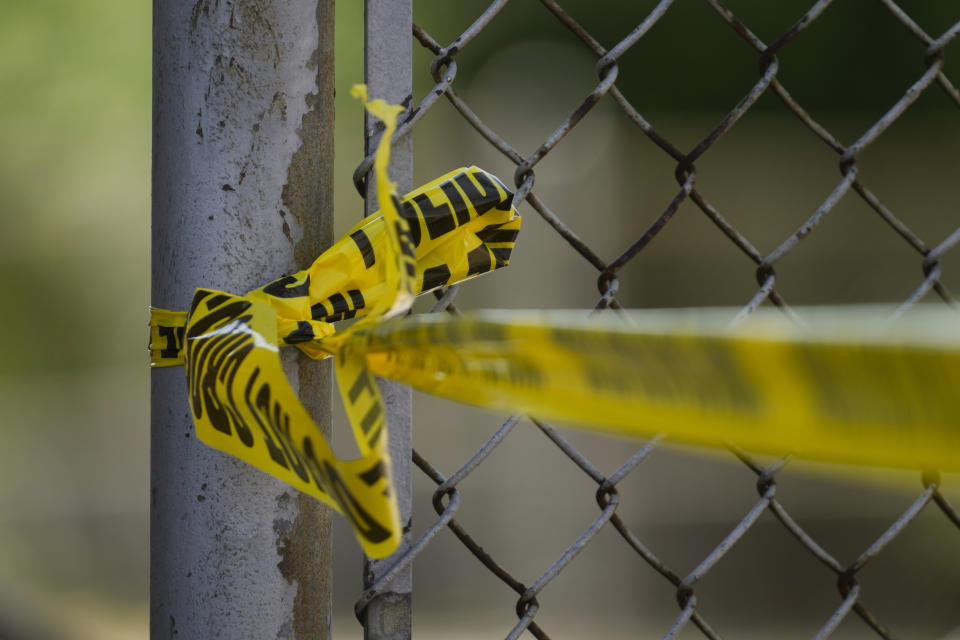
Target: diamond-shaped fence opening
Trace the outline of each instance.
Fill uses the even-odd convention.
[[[438,295],[444,311],[490,306],[580,308],[733,305],[733,322],[770,303],[796,318],[799,304],[893,302],[899,315],[922,301],[957,306],[948,286],[958,282],[949,254],[960,241],[956,152],[960,136],[960,94],[951,80],[948,53],[960,29],[960,13],[947,3],[878,0],[763,3],[703,0],[595,4],[542,2],[415,6],[416,93],[401,134],[413,129],[419,177],[428,178],[461,164],[482,164],[514,187],[525,225],[510,268]],[[428,399],[418,400],[414,542],[406,561],[416,568],[414,630],[450,638],[474,632],[481,637],[938,637],[960,628],[960,520],[956,507],[956,477],[862,470],[755,457],[746,451],[708,452],[673,447],[662,437],[636,443],[571,432],[533,418],[505,418]],[[390,585],[382,580],[365,591],[357,610]],[[456,433],[473,432],[466,448]]]

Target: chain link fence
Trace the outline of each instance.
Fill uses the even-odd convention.
[[[896,185],[870,184],[861,167],[864,156],[921,97],[940,91],[952,105],[952,117],[960,120],[960,93],[945,73],[946,51],[960,31],[960,20],[941,33],[931,33],[892,0],[875,0],[868,9],[892,19],[914,39],[918,70],[911,84],[899,88],[899,100],[875,107],[881,114],[850,141],[834,134],[791,94],[781,71],[781,58],[816,26],[831,19],[830,0],[817,1],[777,38],[764,41],[735,12],[717,0],[703,0],[715,18],[712,28],[734,35],[757,63],[755,82],[720,120],[690,145],[662,132],[616,84],[631,71],[620,60],[684,2],[661,0],[618,42],[607,48],[554,0],[541,0],[540,19],[566,31],[566,37],[595,59],[595,83],[583,102],[559,105],[567,114],[533,150],[518,148],[474,110],[458,89],[460,65],[478,39],[489,31],[511,28],[502,0],[485,7],[464,31],[452,39],[414,24],[414,43],[430,53],[429,73],[434,85],[408,116],[397,135],[403,137],[446,101],[457,112],[460,126],[469,126],[516,167],[512,180],[516,187],[515,202],[526,221],[516,254],[554,234],[582,260],[580,270],[596,281],[595,309],[620,309],[630,279],[651,280],[662,276],[648,268],[630,271],[625,268],[648,251],[678,218],[676,214],[705,216],[714,228],[709,239],[735,248],[744,264],[752,264],[756,291],[730,319],[737,322],[768,301],[802,324],[802,310],[792,308],[780,273],[790,273],[792,256],[803,251],[812,239],[838,232],[825,223],[845,200],[860,199],[873,214],[856,222],[893,239],[913,255],[914,288],[883,313],[901,315],[923,300],[938,299],[954,308],[958,304],[946,286],[942,260],[960,241],[960,226],[934,237],[911,229],[911,211],[884,202],[880,193],[896,191]],[[513,416],[501,425],[466,461],[428,458],[413,450],[413,462],[434,487],[431,500],[436,515],[390,572],[360,595],[355,608],[360,620],[367,603],[389,587],[390,580],[449,532],[514,597],[515,625],[511,628],[484,630],[487,637],[567,637],[563,628],[548,628],[541,613],[552,605],[546,586],[573,567],[576,556],[593,545],[620,545],[640,561],[617,570],[653,574],[676,600],[673,620],[655,632],[664,637],[726,637],[725,630],[705,609],[701,585],[734,550],[749,546],[758,522],[775,522],[794,539],[777,543],[802,548],[807,564],[818,564],[833,575],[833,604],[804,625],[799,637],[916,637],[917,628],[893,628],[885,606],[868,606],[862,579],[865,570],[921,518],[933,514],[951,530],[953,550],[960,548],[960,515],[936,471],[923,472],[918,493],[867,543],[838,553],[815,528],[806,527],[777,489],[790,456],[766,462],[732,446],[728,457],[747,469],[740,483],[755,486],[755,500],[692,567],[668,563],[643,533],[642,518],[621,515],[631,499],[623,480],[668,449],[661,435],[643,444],[618,467],[602,468],[584,454],[574,438],[535,418]],[[510,447],[518,430],[537,429],[592,486],[595,511],[552,561],[531,576],[510,566],[516,553],[498,553],[485,546],[483,535],[456,517],[468,499],[460,487],[501,448]],[[758,242],[731,211],[716,204],[698,176],[698,163],[704,163],[760,100],[778,99],[780,112],[796,118],[806,129],[805,135],[834,156],[830,164],[838,168],[832,186],[816,196],[819,202],[796,229],[774,242]],[[673,171],[676,194],[662,202],[658,212],[641,211],[646,225],[634,239],[614,230],[622,249],[613,253],[592,247],[589,227],[619,224],[603,203],[603,184],[591,196],[598,204],[587,224],[582,216],[571,224],[566,201],[552,202],[533,185],[550,169],[545,161],[604,105],[616,105],[621,120],[629,122],[659,154],[659,169]],[[949,604],[939,601],[944,624],[960,627],[960,569],[954,555],[934,559],[944,564],[945,579],[937,584]],[[438,292],[432,311],[457,313],[457,286]],[[568,509],[567,501],[590,499],[588,492],[578,495],[543,495],[535,498],[556,510]],[[956,204],[936,214],[940,223],[960,224]],[[369,158],[357,168],[354,179],[362,195]],[[639,182],[652,168],[639,165],[624,167]],[[897,557],[920,554],[923,541],[915,542]],[[622,12],[624,22],[637,10],[615,5],[605,11]],[[415,584],[423,586],[436,578],[419,572]],[[633,139],[617,135],[614,144],[633,144]],[[516,60],[516,75],[524,74],[524,60]],[[513,532],[519,524],[504,520],[501,525]],[[696,467],[697,457],[686,457],[682,464]],[[496,522],[501,516],[497,509],[485,517]],[[645,476],[648,486],[658,486],[658,478]],[[505,113],[510,114],[509,95],[503,95]],[[776,12],[780,7],[766,2],[764,11]],[[613,530],[619,543],[600,533]],[[731,169],[749,173],[750,165]],[[788,628],[774,634],[786,638]],[[679,47],[697,47],[686,40]]]

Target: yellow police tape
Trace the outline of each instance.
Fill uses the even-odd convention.
[[[350,370],[355,376],[351,390],[354,400],[349,407],[378,406],[371,419],[362,423],[366,433],[358,440],[363,455],[349,462],[338,459],[288,383],[279,361],[276,314],[269,304],[211,290],[198,289],[194,298],[186,330],[186,364],[188,395],[198,438],[208,445],[235,456],[334,507],[349,519],[367,555],[384,558],[397,546],[401,533],[399,517],[390,485],[390,464],[375,384],[368,387],[370,377]],[[343,389],[344,380],[338,368],[338,381]]]
[[[389,144],[401,107],[378,100],[368,101],[361,85],[354,92],[386,126],[373,163],[380,213],[365,219],[303,271],[282,277],[243,296],[198,288],[189,312],[151,309],[151,367],[185,364],[191,408],[199,440],[239,458],[336,508],[350,520],[367,555],[386,557],[400,541],[401,526],[390,484],[390,462],[385,434],[385,410],[375,380],[351,336],[408,310],[415,294],[459,282],[507,265],[521,222],[512,204],[513,195],[495,176],[475,167],[457,169],[398,199],[387,175]],[[336,376],[362,458],[350,461],[339,460],[290,387],[279,363],[277,347],[294,344],[313,358],[336,356]],[[361,318],[345,332],[335,334],[333,322],[356,317]]]
[[[522,222],[512,205],[512,193],[493,175],[475,166],[455,170],[409,193],[400,200],[398,208],[408,225],[411,242],[415,250],[414,289],[420,293],[469,279],[507,265]],[[309,268],[292,275],[286,275],[250,293],[245,297],[268,303],[276,312],[281,345],[296,345],[314,357],[326,357],[329,353],[320,349],[314,341],[334,334],[333,322],[371,314],[391,290],[386,281],[387,266],[396,253],[388,249],[389,237],[384,215],[374,214],[354,226],[347,235],[317,258]],[[154,308],[152,317],[151,366],[171,366],[183,364],[183,337],[187,313]]]
[[[726,328],[733,310],[653,311],[586,318],[575,312],[484,312],[458,317],[423,315],[381,324],[361,336],[368,366],[377,375],[398,380],[430,393],[464,403],[597,426],[628,435],[649,436],[663,430],[676,440],[718,446],[731,442],[752,452],[907,468],[960,470],[960,323],[955,313],[947,310],[917,310],[912,317],[890,326],[877,323],[877,310],[850,309],[804,310],[816,329],[800,329],[775,309],[757,313],[735,329]]]
[[[400,318],[416,293],[478,275],[507,264],[520,224],[510,193],[494,176],[474,167],[454,171],[397,200],[385,173],[398,109],[359,94],[386,126],[374,164],[381,215],[363,221],[308,269],[241,296],[198,288],[189,313],[152,309],[151,362],[155,367],[185,363],[190,403],[198,436],[205,443],[240,458],[334,507],[348,518],[366,554],[379,559],[395,550],[402,533],[391,481],[384,407],[373,375],[396,379],[428,392],[470,404],[576,422],[639,437],[665,431],[677,440],[714,446],[732,442],[753,452],[890,466],[960,470],[960,332],[955,317],[919,313],[895,326],[875,326],[876,313],[828,313],[821,329],[806,332],[761,312],[733,331],[723,328],[732,312],[689,314],[646,312],[636,315],[587,318],[567,312],[490,312],[460,317],[437,315]],[[278,347],[293,344],[314,357],[335,356],[335,372],[361,457],[350,462],[338,459],[291,389],[280,366]],[[332,321],[363,315],[349,329],[335,334]]]

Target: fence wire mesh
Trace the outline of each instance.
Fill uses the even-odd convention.
[[[682,2],[661,0],[618,42],[607,48],[555,1],[541,0],[541,19],[564,27],[570,39],[595,57],[596,84],[581,102],[564,105],[568,114],[532,151],[519,150],[475,112],[457,89],[459,61],[483,32],[510,26],[500,15],[508,1],[499,0],[488,5],[463,32],[443,41],[415,23],[413,33],[416,44],[431,53],[429,72],[434,85],[410,112],[396,136],[405,136],[444,101],[453,107],[464,125],[468,125],[514,165],[515,203],[525,217],[536,214],[578,255],[596,276],[596,309],[620,309],[623,270],[669,228],[680,206],[690,203],[716,227],[716,237],[734,246],[753,267],[757,290],[730,320],[737,322],[768,301],[802,324],[802,312],[792,309],[779,285],[779,271],[790,269],[788,257],[803,250],[810,238],[829,233],[821,225],[844,199],[859,198],[875,215],[874,220],[915,255],[916,281],[912,292],[898,300],[893,315],[901,315],[927,297],[938,298],[954,308],[958,304],[945,284],[941,261],[960,241],[960,226],[940,237],[928,237],[910,228],[910,214],[887,205],[861,174],[861,158],[920,97],[939,90],[959,109],[960,93],[945,73],[946,50],[960,33],[960,20],[939,34],[931,34],[892,0],[876,0],[872,10],[885,12],[915,39],[918,71],[914,80],[851,142],[843,142],[792,96],[780,75],[782,54],[819,22],[830,20],[830,0],[816,2],[773,42],[764,41],[729,8],[717,0],[703,0],[715,16],[715,28],[732,31],[757,58],[755,82],[708,133],[687,147],[663,134],[617,86],[621,58]],[[664,436],[652,438],[612,472],[598,467],[553,426],[533,417],[512,416],[465,463],[431,460],[413,450],[414,465],[436,486],[431,501],[437,515],[388,574],[362,593],[354,608],[362,621],[365,605],[388,588],[392,577],[415,561],[446,529],[494,576],[515,594],[515,627],[488,633],[514,639],[528,633],[539,639],[564,635],[564,629],[547,629],[536,616],[551,603],[543,592],[604,529],[614,529],[622,543],[663,579],[663,589],[672,590],[677,606],[674,620],[658,632],[664,637],[722,637],[724,632],[704,611],[697,591],[703,580],[744,539],[762,517],[772,516],[808,554],[809,563],[819,563],[835,576],[835,606],[813,622],[808,636],[827,638],[843,625],[854,633],[893,638],[898,632],[914,638],[916,630],[890,628],[885,609],[866,605],[861,578],[863,571],[924,513],[936,513],[953,530],[953,542],[960,548],[960,513],[941,491],[941,476],[933,470],[922,473],[919,493],[872,542],[854,554],[833,552],[778,498],[778,480],[790,456],[766,463],[732,445],[730,452],[754,477],[757,497],[735,525],[692,569],[668,565],[618,510],[631,497],[621,494],[622,481],[663,449]],[[500,447],[508,447],[512,433],[529,420],[595,487],[596,514],[539,575],[518,575],[455,517],[465,501],[459,487]],[[832,152],[838,171],[833,185],[797,228],[765,251],[698,187],[697,163],[707,157],[762,97],[771,95],[806,128],[808,134]],[[642,232],[618,253],[609,256],[594,248],[565,217],[565,202],[549,203],[533,186],[542,162],[589,119],[603,101],[615,104],[624,118],[662,153],[662,165],[672,167],[677,189]],[[437,293],[433,312],[458,313],[455,286]],[[355,170],[355,184],[362,195],[371,161],[369,157]],[[558,509],[580,497],[544,496]],[[947,568],[956,594],[960,567]],[[516,249],[539,241],[526,231]],[[599,206],[593,224],[610,225]],[[957,225],[956,207],[941,214]],[[517,60],[517,74],[523,74],[523,60]],[[430,582],[432,576],[419,574],[418,581]],[[628,167],[639,177],[642,167]],[[445,475],[439,467],[455,468]],[[850,619],[863,623],[850,628]],[[643,571],[640,562],[631,571]]]

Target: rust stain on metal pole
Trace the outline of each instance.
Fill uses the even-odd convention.
[[[334,41],[334,0],[319,0],[316,7],[317,47],[307,64],[316,74],[317,91],[304,96],[309,109],[302,119],[298,134],[302,143],[292,157],[281,196],[284,209],[305,232],[293,248],[297,268],[306,268],[333,240],[334,112],[335,78]],[[293,638],[331,638],[333,587],[332,581],[333,551],[331,532],[332,510],[308,496],[297,494],[297,516],[288,535],[278,539],[281,560],[278,567],[286,580],[297,587],[293,605]],[[297,363],[302,402],[328,439],[332,437],[331,395],[332,370],[330,361],[317,362],[298,352]]]
[[[370,97],[404,105],[409,111],[412,98],[412,0],[366,0],[364,57],[365,77]],[[369,588],[388,573],[410,548],[410,525],[412,490],[411,467],[412,437],[412,395],[409,387],[392,381],[377,380],[386,403],[389,428],[389,447],[401,519],[405,523],[403,539],[397,551],[388,558],[380,561],[367,560],[364,569],[364,586]],[[364,616],[364,636],[372,640],[404,640],[412,636],[412,570],[409,566],[378,591],[378,595],[366,605]],[[412,187],[412,135],[406,135],[393,140],[390,168],[391,178],[396,181],[401,194]],[[380,121],[367,115],[365,122],[365,141],[367,154],[375,147],[383,130]],[[366,214],[378,209],[374,189],[366,189]]]

